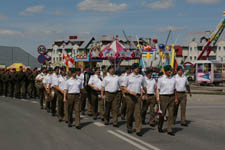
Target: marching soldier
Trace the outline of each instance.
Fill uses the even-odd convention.
[[[121,114],[121,119],[124,120],[125,120],[125,118],[127,111],[127,104],[125,95],[124,93],[122,99]],[[124,82],[126,79],[131,73],[131,67],[129,66],[126,67],[126,71],[122,76],[121,74],[121,79],[122,81],[120,82]]]
[[[168,127],[167,131],[169,135],[174,136],[175,134],[174,135],[172,128],[173,128],[173,124],[174,118],[173,120],[174,107],[174,103],[177,103],[177,97],[176,93],[175,84],[176,83],[175,78],[171,76],[172,71],[172,67],[169,65],[165,65],[167,66],[164,66],[165,75],[158,79],[157,89],[157,93],[160,93],[158,94],[157,95],[157,101],[161,108],[162,114],[160,115],[158,127],[158,131],[161,133],[163,132],[162,130],[164,119],[165,114],[166,116],[167,109],[168,111]]]
[[[72,127],[73,118],[72,117],[73,109],[75,112],[75,126],[77,129],[81,129],[80,122],[80,95],[81,85],[82,83],[80,79],[78,78],[77,77],[77,73],[75,68],[72,68],[71,72],[72,76],[68,81],[67,79],[64,89],[64,102],[68,103],[67,104],[68,121],[68,127]]]
[[[109,74],[104,78],[102,82],[101,95],[102,101],[105,101],[105,108],[104,119],[105,125],[109,125],[110,115],[111,110],[112,110],[113,120],[113,125],[114,127],[118,127],[118,100],[119,100],[117,95],[120,87],[119,78],[118,76],[114,75],[114,66],[109,66],[108,70]],[[104,93],[105,91],[105,95],[104,97]]]
[[[8,75],[8,96],[12,98],[14,95],[14,86],[15,80],[14,82],[15,76],[14,77],[15,71],[15,69],[10,69],[10,70],[7,75]]]
[[[139,64],[136,63],[132,65],[133,73],[128,76],[122,84],[123,88],[123,89],[126,93],[127,96],[126,97],[128,110],[127,111],[127,131],[130,135],[132,132],[133,118],[135,119],[136,131],[136,135],[138,136],[142,136],[141,128],[142,128],[141,109],[141,88],[143,88],[145,94],[147,93],[146,88],[146,84],[144,78],[140,73],[139,75],[140,70],[139,69]]]
[[[58,83],[59,75],[60,77],[59,72],[59,68],[57,65],[54,69],[54,72],[51,77],[51,108],[52,116],[55,116],[56,115],[56,111],[57,95],[57,89],[56,91],[55,87]]]
[[[80,77],[82,81],[83,79],[83,90],[81,90],[82,98],[82,100],[81,109],[84,110],[86,105],[86,99],[88,99],[87,107],[88,115],[88,116],[92,116],[92,112],[93,113],[92,111],[93,107],[92,109],[91,90],[92,92],[91,87],[89,87],[88,83],[92,74],[88,65],[86,65],[83,72],[81,76]]]
[[[101,93],[102,79],[100,75],[100,69],[101,68],[97,67],[95,69],[95,74],[91,76],[89,81],[88,84],[91,87],[92,91],[91,90],[92,98],[91,96],[92,104],[92,109],[93,119],[95,120],[97,119],[98,111],[98,102],[100,102],[100,103],[103,104],[103,108],[104,106],[104,101],[101,100],[99,101],[99,97],[101,94]],[[100,110],[100,116],[103,121],[104,119],[104,111],[100,106],[99,110],[100,108],[99,112]]]
[[[53,70],[52,68],[48,68],[48,72],[46,76],[44,78],[42,82],[43,82],[43,84],[45,91],[45,98],[46,106],[45,104],[47,112],[51,113],[50,112],[50,108],[51,108],[50,104],[51,96],[50,98],[51,90],[51,75],[53,74]]]
[[[181,114],[181,126],[187,126],[186,119],[186,109],[187,97],[186,92],[187,90],[191,98],[192,95],[190,89],[189,83],[186,76],[184,76],[183,72],[184,74],[183,68],[182,66],[178,66],[177,69],[177,74],[175,76],[176,83],[175,87],[177,92],[177,96],[178,102],[179,103],[175,104],[174,109],[174,124],[176,121],[177,115],[179,107],[180,104],[181,108],[180,106]]]
[[[155,126],[155,118],[154,107],[156,103],[155,95],[156,91],[156,83],[155,79],[152,78],[152,74],[153,70],[150,70],[150,69],[146,71],[145,82],[146,80],[147,88],[146,86],[147,90],[147,97],[145,97],[143,98],[142,109],[142,124],[146,124],[145,121],[147,111],[150,105],[150,116],[149,125],[153,127]]]
[[[61,122],[63,121],[64,113],[64,90],[67,79],[66,72],[66,68],[64,67],[62,67],[60,73],[61,73],[58,78],[56,85],[54,87],[56,90],[58,106],[57,108],[58,112],[58,121]],[[68,116],[66,113],[65,117],[65,121],[68,121]]]
[[[3,72],[1,68],[0,69],[0,96],[4,95],[3,94],[3,79],[2,81],[3,77]]]
[[[44,87],[42,82],[45,76],[46,68],[42,68],[40,73],[36,76],[35,81],[35,87],[37,88],[39,96],[40,101],[40,105],[41,109],[45,108],[43,107],[44,97]]]
[[[26,87],[28,79],[27,78],[27,74],[26,69],[21,66],[21,70],[19,76],[20,74],[20,96],[24,99],[26,99]]]

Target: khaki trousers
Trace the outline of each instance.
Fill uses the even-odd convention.
[[[174,122],[175,122],[177,118],[178,108],[179,110],[179,104],[181,107],[180,106],[181,110],[180,108],[181,114],[181,124],[185,124],[186,118],[186,110],[187,96],[185,92],[183,93],[181,93],[177,92],[178,102],[178,104],[175,104],[174,109]]]
[[[67,97],[67,108],[68,118],[69,124],[72,124],[73,120],[73,109],[75,113],[75,125],[76,127],[80,125],[80,95],[78,94],[68,94]]]
[[[141,111],[141,96],[137,96],[129,95],[129,93],[126,97],[127,103],[127,128],[128,130],[132,130],[133,122],[134,119],[135,121],[136,131],[137,133],[141,131],[142,126]]]
[[[61,120],[63,119],[64,115],[64,96],[61,92],[57,91],[57,103],[58,103],[57,107],[58,113],[58,119]]]
[[[155,124],[155,116],[154,107],[156,103],[155,96],[153,95],[149,96],[151,95],[147,95],[147,99],[143,101],[142,106],[142,121],[144,122],[146,119],[146,114],[149,107],[150,105],[150,117],[149,124]]]
[[[167,109],[168,111],[168,130],[166,131],[171,132],[172,132],[173,123],[174,119],[173,118],[174,108],[175,98],[174,94],[172,95],[160,95],[160,105],[162,113],[160,116],[159,121],[158,128],[161,129],[162,129],[164,120],[164,116],[166,115]]]
[[[118,97],[118,93],[116,92],[117,93],[113,93],[105,92],[105,108],[104,119],[105,123],[109,123],[110,117],[110,113],[112,110],[113,124],[114,125],[118,125],[118,99],[119,101]]]

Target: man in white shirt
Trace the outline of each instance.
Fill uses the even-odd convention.
[[[167,66],[164,66],[165,75],[158,79],[157,90],[158,95],[157,93],[157,101],[161,108],[162,114],[160,115],[158,127],[158,131],[161,133],[163,132],[162,130],[164,119],[165,114],[166,116],[166,112],[168,109],[168,127],[167,131],[169,135],[174,136],[173,129],[172,131],[173,123],[174,103],[177,103],[177,97],[176,93],[175,84],[176,82],[174,77],[172,77],[172,67],[169,65],[165,65]]]
[[[51,75],[53,74],[53,70],[50,66],[50,68],[48,68],[48,72],[46,76],[44,78],[42,82],[43,82],[43,85],[45,90],[45,94],[46,108],[47,112],[51,113],[50,112],[50,107],[51,109],[50,105],[51,97],[50,98],[51,90]]]
[[[77,129],[81,129],[80,122],[80,93],[82,81],[78,78],[77,77],[77,69],[72,67],[71,72],[72,77],[66,81],[66,83],[64,89],[64,102],[68,103],[67,104],[68,121],[68,127],[72,127],[73,117],[72,112],[73,114],[73,109],[75,113],[75,126]]]
[[[104,101],[100,100],[99,102],[99,96],[101,95],[102,79],[100,75],[100,69],[101,68],[97,67],[95,69],[95,74],[91,76],[89,81],[88,84],[91,87],[92,91],[91,90],[92,97],[91,95],[92,107],[93,119],[95,120],[97,119],[98,109],[98,103],[100,103],[101,104],[99,110],[100,108],[99,112],[100,110],[100,116],[103,121],[104,119],[104,109],[101,107],[104,107]]]
[[[132,129],[133,119],[134,117],[136,128],[136,135],[138,136],[142,136],[141,128],[142,128],[141,109],[141,89],[143,88],[145,94],[147,94],[146,85],[146,83],[143,76],[140,74],[138,73],[140,72],[139,68],[139,64],[136,63],[132,65],[133,73],[128,76],[122,84],[124,92],[128,94],[127,95],[126,97],[128,110],[127,111],[127,131],[129,134],[132,133]]]
[[[55,116],[56,115],[56,111],[57,95],[57,89],[56,91],[55,87],[58,83],[58,79],[60,75],[59,74],[59,68],[57,65],[54,69],[54,72],[51,77],[51,106],[52,116]]]
[[[145,97],[143,98],[142,107],[142,124],[146,124],[145,121],[147,111],[150,105],[150,116],[149,125],[153,127],[155,126],[155,118],[154,107],[156,103],[155,95],[156,91],[156,87],[157,87],[155,79],[152,78],[152,76],[153,70],[149,69],[146,72],[145,80],[147,85],[147,97]]]
[[[56,89],[57,101],[58,106],[57,104],[58,116],[58,121],[61,122],[63,121],[64,113],[64,100],[63,102],[64,98],[63,100],[64,96],[63,97],[64,93],[64,90],[67,79],[66,72],[66,67],[62,67],[60,70],[60,74],[57,81],[56,82],[54,86],[54,88]],[[68,121],[67,116],[69,115],[65,115],[65,121]]]
[[[123,93],[122,99],[121,114],[121,119],[124,120],[125,120],[125,118],[127,110],[127,104],[125,95]],[[126,72],[123,74],[122,74],[120,78],[121,78],[121,83],[122,81],[121,86],[122,84],[125,80],[127,77],[128,76],[131,74],[131,67],[129,66],[126,67]]]
[[[118,127],[118,101],[117,96],[120,86],[119,81],[119,77],[115,75],[114,74],[114,66],[109,66],[108,70],[109,74],[104,78],[102,82],[101,95],[102,101],[105,101],[105,108],[104,119],[105,125],[109,125],[110,117],[110,113],[112,109],[113,121],[113,125],[114,127]],[[105,97],[104,95],[105,92]]]
[[[177,69],[177,74],[175,76],[176,83],[175,87],[177,92],[178,103],[176,105],[175,103],[174,112],[174,124],[176,121],[177,115],[179,107],[180,104],[181,106],[181,126],[187,126],[186,121],[186,110],[187,96],[186,94],[187,90],[191,98],[192,95],[190,89],[189,83],[186,76],[183,75],[184,71],[182,66],[178,66]]]
[[[36,76],[35,81],[35,85],[38,91],[39,96],[40,100],[40,105],[41,109],[45,108],[43,107],[44,97],[44,87],[42,82],[46,74],[45,74],[47,70],[45,69],[47,68],[42,68],[40,73]]]

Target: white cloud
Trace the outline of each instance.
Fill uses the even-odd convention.
[[[32,15],[41,13],[45,8],[46,7],[42,5],[38,5],[36,6],[35,6],[27,8],[23,11],[19,13],[19,15],[24,16],[32,16]]]
[[[142,6],[154,9],[165,9],[172,8],[174,5],[174,1],[172,0],[157,0],[159,1],[151,2],[144,2],[143,1]]]
[[[160,27],[155,30],[158,32],[168,32],[169,30],[173,31],[177,31],[186,29],[186,26],[168,26],[164,27]]]
[[[123,10],[127,8],[127,4],[125,3],[118,4],[110,2],[109,0],[84,0],[78,4],[77,7],[80,10],[84,11],[88,11],[105,12],[115,12]]]
[[[9,18],[5,15],[0,13],[0,20],[7,20]]]
[[[222,0],[187,0],[187,2],[194,4],[216,4],[220,2]]]
[[[9,36],[22,35],[22,33],[20,32],[8,29],[0,29],[0,36]]]
[[[65,14],[64,13],[64,12],[60,10],[53,10],[55,11],[51,11],[49,14],[53,15],[57,15],[57,16]]]

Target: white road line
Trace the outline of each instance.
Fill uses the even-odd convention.
[[[37,104],[39,103],[35,101],[31,101],[31,103]]]
[[[104,127],[105,125],[99,122],[94,122],[93,124],[99,127]]]
[[[141,145],[133,141],[132,141],[129,139],[119,134],[114,132],[115,131],[108,130],[107,132],[121,139],[134,146],[141,150],[150,150],[148,148],[144,147]]]
[[[131,139],[144,145],[148,147],[149,148],[151,148],[153,150],[160,150],[160,149],[150,144],[143,141],[132,136],[128,134],[123,132],[124,131],[117,130],[116,131],[125,136],[130,138]]]
[[[21,99],[21,101],[27,102],[29,100]]]

